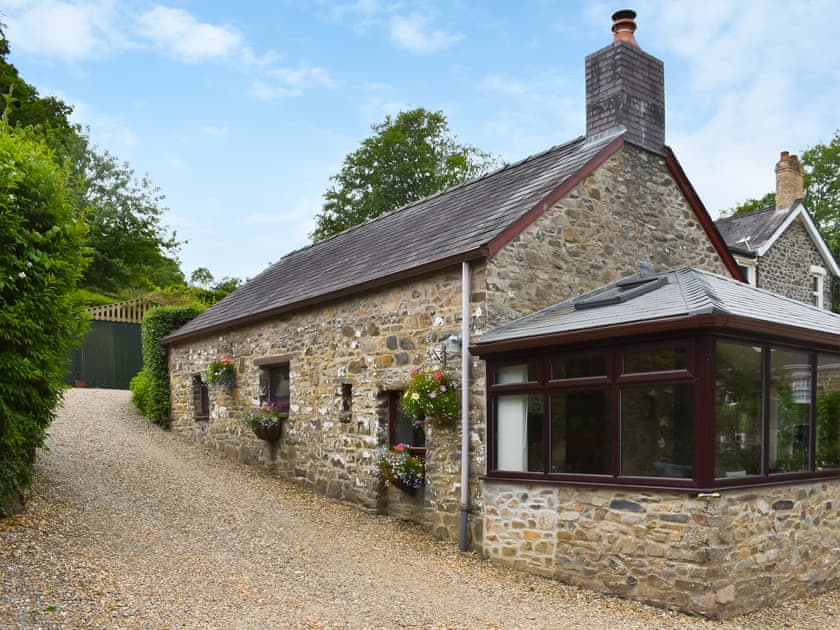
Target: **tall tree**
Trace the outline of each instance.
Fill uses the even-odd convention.
[[[835,257],[840,260],[840,129],[837,129],[829,145],[818,144],[803,153],[802,160],[805,170],[805,203]]]
[[[459,144],[450,134],[446,118],[441,111],[431,112],[422,108],[398,113],[396,117],[387,116],[384,122],[372,126],[374,135],[364,140],[359,148],[345,158],[341,171],[330,179],[334,183],[325,194],[325,203],[317,218],[316,228],[311,236],[317,242],[353,226],[414,201],[483,174],[496,166],[496,161],[491,155],[468,145]]]

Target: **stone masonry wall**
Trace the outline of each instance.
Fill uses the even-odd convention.
[[[775,292],[793,299],[812,304],[810,266],[815,265],[826,268],[825,262],[815,246],[802,222],[797,218],[757,263],[757,284],[760,288]],[[830,310],[832,302],[832,278],[828,273],[825,277],[823,303],[825,308]]]
[[[444,340],[452,334],[460,335],[461,317],[461,267],[381,290],[377,290],[320,307],[316,307],[172,347],[169,357],[172,399],[172,429],[207,443],[242,462],[265,465],[281,477],[301,481],[319,493],[335,499],[412,518],[418,515],[418,501],[426,507],[422,519],[438,537],[458,540],[460,477],[460,436],[457,430],[443,440],[430,436],[437,447],[429,455],[427,486],[419,497],[401,497],[399,493],[389,492],[374,474],[373,449],[387,443],[387,413],[383,404],[388,390],[402,389],[407,383],[411,366],[439,366]],[[290,358],[290,415],[274,448],[261,441],[240,424],[245,411],[259,401],[259,368],[253,361],[281,355]],[[235,358],[236,387],[210,386],[210,420],[193,420],[192,375],[205,373],[209,362],[229,354]],[[476,289],[483,284],[483,269],[478,264],[473,271],[473,328],[476,335],[483,331],[483,292]],[[474,416],[483,416],[483,371],[475,358],[472,372],[480,377],[472,384]],[[483,471],[483,436],[477,428],[470,434],[476,469]],[[352,385],[352,409],[349,419],[340,414],[342,384],[347,383]],[[459,380],[460,356],[449,357],[449,365]]]
[[[488,264],[488,327],[492,328],[526,314],[588,291],[638,271],[640,261],[651,262],[657,270],[688,265],[726,276],[730,275],[668,171],[663,158],[626,143],[619,151],[541,217],[503,248]]]
[[[636,491],[487,481],[483,482],[484,516],[484,554],[490,558],[528,572],[554,577],[568,583],[708,616],[724,618],[799,597],[840,587],[840,480],[720,492],[720,497],[699,498],[693,494],[658,491]]]

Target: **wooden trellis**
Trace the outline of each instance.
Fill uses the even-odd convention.
[[[100,321],[107,321],[140,324],[147,311],[156,306],[155,303],[145,298],[136,298],[136,299],[88,308],[87,310],[93,320]]]

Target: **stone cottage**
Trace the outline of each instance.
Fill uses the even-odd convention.
[[[586,58],[587,134],[478,179],[422,200],[290,254],[164,340],[170,370],[173,430],[207,443],[244,462],[264,465],[281,477],[296,480],[329,497],[421,522],[436,536],[485,553],[497,546],[486,547],[487,497],[499,496],[489,473],[495,457],[488,450],[488,384],[484,360],[468,351],[482,334],[563,300],[583,294],[637,271],[642,260],[659,269],[684,265],[740,279],[738,267],[664,138],[664,72],[662,62],[642,51],[634,39],[635,13],[625,10],[614,15],[614,42]],[[446,366],[461,385],[461,419],[457,429],[415,431],[397,404],[412,367]],[[426,486],[413,496],[382,483],[375,473],[374,448],[405,441],[426,458]],[[289,406],[281,437],[273,445],[260,441],[239,422],[246,410],[266,400]],[[211,361],[231,356],[237,376],[235,386],[207,385],[203,376]],[[532,565],[520,547],[510,545],[498,553],[515,566],[570,580],[572,574]],[[671,605],[684,605],[650,591],[642,595],[607,584],[606,589]],[[635,502],[638,488],[621,488],[627,502]],[[697,487],[684,486],[681,491],[697,494]]]
[[[716,222],[717,227],[739,265],[746,280],[751,284],[828,310],[832,310],[834,291],[840,281],[840,267],[819,232],[803,201],[804,170],[797,156],[784,151],[775,167],[776,179],[776,207],[724,218]]]

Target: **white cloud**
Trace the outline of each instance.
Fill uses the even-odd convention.
[[[291,88],[280,85],[272,85],[258,79],[251,84],[250,93],[257,98],[263,100],[274,100],[282,98],[299,96],[303,94],[302,90],[298,88]]]
[[[436,29],[430,25],[430,17],[417,13],[413,13],[406,16],[397,15],[392,17],[389,24],[389,33],[391,41],[396,45],[418,54],[426,54],[440,51],[461,40],[461,36],[449,34],[441,30]]]
[[[158,47],[184,62],[194,62],[206,59],[225,58],[239,53],[242,43],[242,37],[235,29],[225,26],[217,26],[200,21],[184,10],[166,7],[159,5],[138,17],[139,33],[154,42]]]
[[[204,127],[201,129],[201,133],[207,136],[214,137],[223,136],[227,136],[229,133],[229,127],[220,127],[210,126],[208,127]]]
[[[36,2],[26,2],[7,4],[3,18],[7,26],[7,34],[15,51],[46,57],[52,57],[72,62],[93,57],[111,48],[125,44],[115,24],[116,17],[113,8],[113,2],[78,3],[45,0]]]

